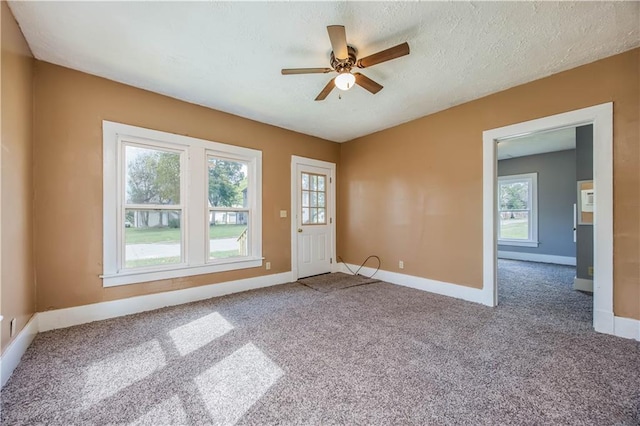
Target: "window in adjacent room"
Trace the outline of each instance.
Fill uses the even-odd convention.
[[[104,267],[103,282],[105,286],[111,286],[261,266],[261,155],[260,151],[104,121],[103,125],[104,165]]]
[[[537,172],[519,175],[503,176],[498,177],[498,212],[499,216],[498,237],[498,243],[502,245],[514,245],[538,247],[537,220]]]

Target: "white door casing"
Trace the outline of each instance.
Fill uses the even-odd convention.
[[[508,137],[533,133],[538,131],[593,124],[594,143],[593,147],[594,187],[596,191],[596,202],[594,208],[594,291],[593,324],[596,331],[614,335],[613,290],[613,103],[598,105],[490,130],[483,131],[483,297],[482,303],[492,306],[497,305],[496,255],[497,247],[496,182],[497,178],[496,149],[496,141]]]
[[[331,272],[335,264],[335,164],[307,158],[292,156],[291,173],[291,206],[292,242],[291,250],[292,256],[292,271],[294,279]]]

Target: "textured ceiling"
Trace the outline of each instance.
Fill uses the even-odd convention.
[[[499,160],[519,157],[566,150],[575,149],[576,145],[576,127],[572,127],[561,129],[534,133],[529,135],[506,139],[499,142],[497,151]]]
[[[223,111],[338,142],[369,134],[446,108],[639,46],[640,3],[636,2],[517,2],[381,2],[277,2],[252,3],[240,2],[41,2],[13,1],[9,3],[36,58]],[[363,70],[366,75],[385,86],[376,96],[357,86],[339,97],[335,89],[323,103],[313,100],[330,78],[330,74],[281,76],[282,67],[328,67],[330,46],[325,26],[332,24],[346,25],[348,43],[359,49],[359,58],[405,41],[409,42],[411,55]]]

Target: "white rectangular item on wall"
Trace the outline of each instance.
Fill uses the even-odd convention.
[[[593,212],[594,210],[594,201],[595,203],[594,194],[594,189],[584,189],[581,191],[582,211],[585,212]]]
[[[577,219],[578,225],[593,225],[595,200],[595,190],[592,180],[577,181]]]

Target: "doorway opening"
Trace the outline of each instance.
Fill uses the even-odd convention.
[[[549,318],[555,317],[562,322],[583,323],[587,328],[592,321],[593,259],[593,124],[573,126],[504,138],[497,140],[497,180],[496,184],[497,206],[497,273],[498,303],[507,303],[523,312],[533,310],[532,314],[544,313]],[[588,192],[592,197],[583,203],[582,196]]]
[[[483,303],[494,306],[498,304],[498,290],[497,271],[499,235],[510,237],[505,239],[519,239],[526,244],[535,245],[537,236],[535,226],[530,219],[529,214],[534,215],[528,209],[533,207],[533,202],[520,214],[504,212],[508,219],[504,222],[512,226],[501,229],[498,199],[498,150],[499,142],[526,136],[591,125],[593,138],[593,171],[592,188],[587,188],[591,195],[591,213],[593,226],[593,325],[596,331],[612,334],[614,330],[613,297],[613,165],[612,157],[613,137],[613,112],[612,103],[608,103],[491,130],[483,132]],[[577,203],[577,181],[576,183],[576,205]],[[520,225],[526,221],[527,226]]]

